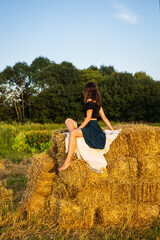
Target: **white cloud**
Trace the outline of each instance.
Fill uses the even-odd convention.
[[[132,24],[137,24],[138,22],[138,16],[135,14],[131,12],[129,8],[123,5],[118,4],[115,4],[114,3],[113,8],[118,11],[114,14],[114,17]]]

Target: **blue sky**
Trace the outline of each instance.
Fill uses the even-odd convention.
[[[106,66],[113,65],[117,71],[134,73],[140,71],[144,71],[155,80],[160,80],[160,23],[159,0],[0,0],[0,29],[1,33],[0,40],[0,72],[8,65],[13,66],[16,62],[23,61],[30,65],[35,58],[41,56],[47,57],[51,60],[61,64],[62,60],[71,62],[79,69],[87,68],[91,65],[95,65],[99,68],[101,64]]]

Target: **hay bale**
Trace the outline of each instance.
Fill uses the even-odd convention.
[[[112,157],[126,156],[139,157],[141,156],[150,154],[152,152],[156,153],[160,151],[159,149],[159,145],[157,142],[157,137],[159,133],[159,128],[150,127],[146,125],[134,125],[129,124],[125,125],[116,125],[119,126],[115,128],[121,128],[122,132],[116,139],[112,144],[110,151],[106,154],[108,157]]]
[[[61,183],[65,184],[67,191],[71,199],[75,197],[78,192],[85,188],[88,184],[92,184],[92,186],[98,186],[101,182],[106,181],[106,180],[108,177],[108,172],[106,168],[102,174],[101,174],[91,171],[88,167],[86,162],[84,160],[80,159],[76,160],[75,160],[71,163],[70,168],[65,171],[60,172],[59,174],[59,178],[61,182]]]
[[[111,145],[109,151],[104,155],[108,164],[106,169],[101,174],[91,171],[84,160],[73,157],[70,167],[64,171],[58,173],[57,169],[61,167],[66,157],[65,148],[65,135],[63,130],[55,131],[52,137],[53,144],[50,150],[38,157],[34,157],[29,174],[29,179],[26,192],[28,192],[27,196],[33,196],[28,205],[30,210],[34,212],[38,212],[36,208],[36,197],[39,196],[39,202],[37,201],[41,209],[48,209],[48,214],[53,217],[54,222],[62,228],[68,229],[73,228],[90,228],[95,225],[99,225],[103,226],[112,224],[113,227],[123,222],[129,226],[139,226],[148,222],[152,222],[159,214],[160,198],[160,128],[156,128],[143,125],[134,125],[129,124],[125,125],[117,125],[115,129],[121,128],[122,131]],[[49,168],[44,167],[44,162],[48,164]]]
[[[101,217],[103,222],[103,224],[108,225],[112,224],[116,225],[122,222],[124,222],[124,216],[128,219],[128,215],[131,216],[130,213],[126,215],[127,210],[127,206],[123,205],[125,204],[119,204],[121,205],[116,206],[118,205],[112,205],[104,206],[101,211],[102,211]],[[131,211],[131,207],[129,207],[130,212]]]
[[[128,182],[128,181],[132,182],[136,180],[137,179],[138,171],[138,163],[136,158],[135,157],[127,156],[122,156],[117,158],[115,158],[112,162],[111,160],[109,166],[108,164],[109,174],[109,179],[114,182],[117,181],[124,182]],[[108,160],[109,162],[109,159]]]
[[[127,226],[137,226],[137,227],[143,224],[143,225],[147,225],[157,219],[157,218],[159,214],[159,209],[158,205],[155,205],[151,206],[148,204],[140,204],[136,205],[132,204],[128,204],[124,205],[125,204],[118,204],[120,205],[115,205],[105,206],[103,209],[103,214],[102,216],[104,225],[110,225],[114,223],[114,225],[120,225],[118,224],[123,223]]]
[[[27,188],[24,196],[21,202],[21,208],[24,210],[30,211],[31,213],[33,212],[37,214],[38,212],[43,210],[45,205],[45,200],[49,194],[50,196],[53,183],[54,175],[55,177],[55,172],[52,172],[52,171],[54,167],[53,159],[48,156],[47,154],[43,153],[35,155],[32,161],[32,164],[28,172],[28,177]]]
[[[32,195],[32,197],[25,208],[25,210],[28,212],[29,216],[28,214],[29,218],[30,218],[30,217],[34,212],[34,215],[37,215],[42,212],[45,208],[45,203],[46,197],[39,195],[36,193]],[[24,209],[23,210],[24,212]]]
[[[156,219],[159,215],[159,206],[157,205],[152,205],[152,206],[149,204],[141,204],[137,206],[137,211],[138,221],[140,221],[146,223],[149,221],[152,222],[153,220],[157,220]]]
[[[70,225],[71,226],[74,227],[78,227],[80,223],[80,217],[81,207],[77,205],[74,201],[64,200],[61,199],[60,203],[59,216],[58,222],[59,222],[61,228],[68,229]]]
[[[156,153],[152,152],[150,154],[141,156],[142,157],[137,158],[139,170],[139,177],[143,179],[143,178],[147,178],[148,182],[150,180],[159,181],[160,179],[160,155]]]

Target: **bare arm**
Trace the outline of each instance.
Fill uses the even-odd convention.
[[[90,109],[88,110],[87,111],[87,115],[84,121],[79,127],[80,128],[82,128],[86,126],[87,124],[91,119],[92,114],[93,110],[94,109]]]
[[[99,113],[101,117],[108,127],[112,130],[113,130],[113,129],[109,121],[105,115],[105,114],[102,107],[101,106]]]

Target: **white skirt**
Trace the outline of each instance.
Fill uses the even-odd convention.
[[[86,144],[84,139],[83,137],[77,138],[77,147],[74,153],[75,153],[79,160],[81,158],[87,162],[89,168],[93,171],[95,171],[99,173],[103,173],[103,169],[105,169],[107,165],[106,158],[105,160],[104,154],[108,152],[110,147],[110,145],[116,138],[121,131],[121,129],[117,130],[104,130],[104,131],[106,135],[106,141],[105,148],[103,149],[95,149],[91,148]],[[65,143],[66,153],[68,152],[68,148],[69,138],[70,133],[68,132],[67,131],[66,136]]]

